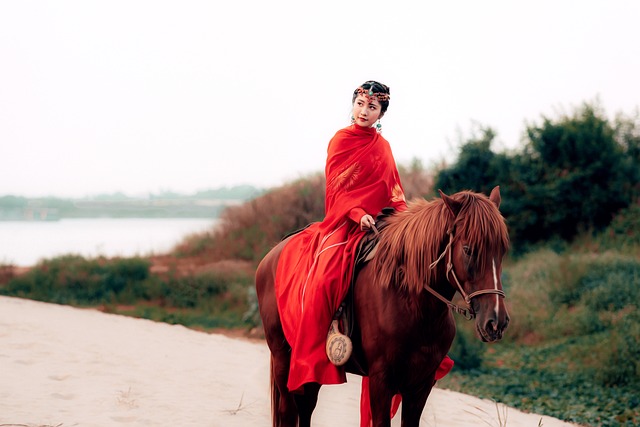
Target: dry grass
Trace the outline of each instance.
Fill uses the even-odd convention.
[[[240,398],[238,405],[235,409],[225,410],[223,412],[233,415],[237,415],[238,413],[242,411],[246,411],[246,408],[251,405],[251,403],[247,405],[243,405],[243,401],[244,393],[243,393]]]
[[[135,399],[133,399],[131,391],[131,387],[129,387],[127,391],[120,391],[117,400],[118,405],[124,406],[128,408],[134,408],[138,407],[138,405]]]
[[[509,407],[503,404],[494,401],[496,414],[495,417],[485,410],[477,406],[473,406],[477,412],[473,412],[465,409],[465,411],[479,419],[483,423],[490,427],[508,427],[508,413]],[[541,417],[536,427],[543,427],[542,419]]]

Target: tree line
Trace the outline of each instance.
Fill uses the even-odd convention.
[[[508,222],[511,238],[517,251],[521,251],[536,243],[555,240],[570,241],[581,233],[602,230],[624,209],[631,209],[635,216],[639,215],[640,173],[640,119],[619,114],[613,121],[608,120],[602,109],[596,105],[585,103],[571,114],[565,114],[555,119],[543,116],[541,123],[527,125],[523,146],[518,150],[498,152],[492,148],[497,135],[491,127],[481,127],[461,146],[456,162],[438,172],[435,179],[435,188],[451,193],[465,188],[487,193],[496,185],[500,185],[503,198],[501,210]]]

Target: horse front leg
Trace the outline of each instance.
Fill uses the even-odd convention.
[[[370,404],[373,427],[391,427],[391,419],[390,415],[392,398],[394,394],[384,379],[383,375],[372,375],[369,379],[369,384]]]
[[[410,392],[402,393],[402,427],[419,427],[421,416],[432,388],[432,386],[428,386],[416,391]]]

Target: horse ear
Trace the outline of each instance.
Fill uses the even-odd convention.
[[[454,218],[457,217],[458,214],[461,208],[461,203],[457,202],[452,198],[444,193],[441,189],[437,190],[439,191],[441,197],[445,204],[445,205],[452,214]]]
[[[489,199],[499,208],[500,207],[501,199],[500,192],[500,188],[501,187],[497,186],[492,189]]]

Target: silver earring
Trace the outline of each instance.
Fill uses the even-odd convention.
[[[375,126],[376,126],[376,129],[378,133],[381,133],[382,126],[380,121],[378,118],[378,120]]]
[[[351,123],[352,125],[355,124],[355,118],[352,114],[351,119]]]

